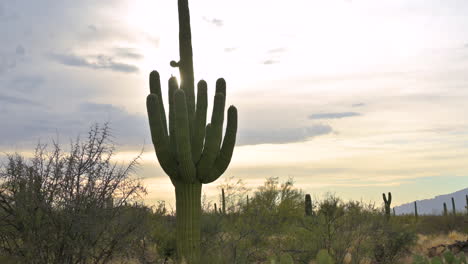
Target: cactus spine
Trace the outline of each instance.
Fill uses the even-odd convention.
[[[414,209],[415,217],[418,218],[418,214],[417,203],[418,202],[414,201]]]
[[[388,192],[388,200],[384,192],[382,195],[384,201],[385,213],[387,219],[390,218],[391,210],[391,205],[392,197],[391,192]]]
[[[237,128],[237,109],[233,106],[229,107],[227,117],[227,123],[224,141],[222,138],[226,92],[226,84],[223,78],[217,79],[211,123],[206,126],[207,102],[207,85],[205,81],[198,82],[197,100],[195,105],[194,80],[190,20],[188,0],[178,0],[180,62],[171,61],[171,66],[179,68],[181,79],[180,87],[174,77],[169,78],[169,106],[168,125],[167,123],[161,91],[160,77],[157,71],[150,72],[150,94],[147,98],[147,109],[152,139],[158,160],[162,168],[169,177],[175,188],[176,200],[176,238],[177,256],[180,261],[184,260],[190,264],[199,263],[200,257],[200,234],[201,196],[202,184],[211,183],[220,177],[229,165],[235,145]]]
[[[447,206],[445,202],[443,204],[443,215],[446,216],[448,215]]]
[[[455,201],[453,197],[451,198],[452,206],[453,215],[456,215],[456,210]]]
[[[312,202],[310,194],[306,194],[305,197],[305,215],[308,216],[312,216],[313,212],[312,207]]]

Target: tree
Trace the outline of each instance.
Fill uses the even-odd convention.
[[[69,152],[64,152],[57,142],[53,142],[50,152],[46,145],[39,144],[35,150],[33,157],[28,159],[18,154],[8,154],[6,164],[0,169],[0,253],[18,257],[25,263],[107,263],[131,241],[139,240],[138,236],[143,225],[144,217],[147,213],[145,207],[134,203],[146,191],[138,180],[131,177],[132,172],[137,163],[138,157],[125,166],[110,162],[114,152],[114,145],[110,142],[109,128],[107,124],[102,127],[95,125],[90,129],[86,142],[82,142],[79,138],[71,143]]]

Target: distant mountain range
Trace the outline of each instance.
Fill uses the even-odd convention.
[[[456,211],[460,213],[462,212],[464,213],[468,212],[465,206],[467,206],[466,195],[468,195],[468,188],[449,194],[441,195],[435,197],[431,199],[417,200],[418,215],[430,214],[441,215],[443,212],[443,203],[445,202],[447,205],[447,209],[450,214],[452,211],[452,205],[451,198],[454,197],[455,203]],[[407,214],[414,214],[414,202],[413,202],[394,207],[396,215]]]

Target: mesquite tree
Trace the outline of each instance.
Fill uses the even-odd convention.
[[[222,138],[226,93],[226,84],[223,78],[217,79],[211,123],[206,126],[207,102],[207,83],[201,79],[197,86],[197,99],[195,104],[194,83],[194,77],[190,22],[188,0],[178,0],[179,24],[179,44],[180,62],[171,61],[171,66],[179,68],[181,79],[180,87],[174,77],[169,78],[169,124],[167,124],[162,97],[159,72],[153,71],[150,75],[150,94],[147,98],[147,108],[152,139],[158,160],[162,168],[169,177],[175,188],[176,200],[176,241],[178,260],[184,259],[190,264],[199,262],[200,256],[200,232],[201,194],[202,184],[211,183],[220,177],[228,167],[233,153],[236,138],[237,126],[237,109],[231,105],[228,110],[226,130],[224,140]]]

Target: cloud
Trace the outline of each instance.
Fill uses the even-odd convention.
[[[359,107],[367,105],[364,103],[356,103],[351,105],[353,106],[351,107]]]
[[[264,60],[262,63],[265,65],[270,65],[279,63],[279,61],[270,59],[266,59],[268,60]]]
[[[25,53],[25,49],[22,45],[18,45],[16,48],[16,54],[19,55],[24,55]]]
[[[91,24],[92,25],[88,25],[88,29],[94,32],[98,31],[97,30],[97,27],[96,26]]]
[[[224,52],[228,52],[226,53],[232,52],[238,49],[234,47],[230,47],[228,48],[224,48]]]
[[[327,113],[313,114],[308,116],[309,119],[314,119],[312,120],[321,119],[338,119],[348,117],[358,116],[362,115],[360,113],[352,112],[339,112],[335,113]]]
[[[11,145],[15,146],[20,145],[30,148],[34,146],[38,141],[47,142],[58,135],[61,139],[66,140],[74,138],[80,134],[86,133],[88,128],[95,123],[102,124],[106,122],[110,124],[111,131],[116,143],[120,145],[138,147],[143,145],[146,142],[150,142],[149,130],[146,116],[130,113],[120,107],[110,104],[100,104],[88,102],[80,104],[76,107],[72,107],[61,111],[56,111],[46,107],[38,107],[32,110],[31,105],[42,106],[31,100],[19,98],[11,96],[0,95],[0,122],[2,125],[0,132],[0,145],[3,146]]]
[[[8,54],[0,54],[0,74],[1,74],[16,67],[16,59],[15,57]]]
[[[208,17],[203,17],[203,19],[207,22],[219,27],[222,27],[224,24],[223,20],[215,18],[211,19],[206,18]]]
[[[0,94],[0,102],[3,104],[12,104],[30,106],[39,106],[42,105],[38,103],[28,99],[12,96]]]
[[[9,13],[6,7],[1,3],[0,4],[0,22],[6,22],[12,20],[18,19],[19,17],[20,16],[16,13]]]
[[[22,75],[15,78],[14,78],[8,82],[8,88],[16,91],[25,92],[31,92],[34,90],[36,90],[45,83],[45,79],[40,76],[26,75]]]
[[[94,69],[105,69],[114,71],[118,72],[133,73],[138,72],[138,68],[133,65],[123,63],[115,62],[113,58],[108,56],[102,55],[98,55],[93,57],[87,58],[80,57],[72,54],[67,54],[49,53],[48,57],[57,62],[61,64],[69,66],[82,67]]]
[[[286,51],[286,49],[284,48],[274,48],[276,49],[272,49],[268,51],[268,53],[273,54],[278,53],[282,53]]]
[[[305,141],[308,139],[319,136],[328,134],[332,132],[332,128],[328,125],[313,125],[313,126],[298,128],[289,129],[269,130],[251,130],[239,131],[237,141],[237,145],[246,145],[269,144],[281,144],[299,142]]]
[[[129,48],[116,48],[115,50],[117,58],[118,57],[120,57],[125,58],[138,60],[144,58],[144,56],[136,51],[135,49]]]

